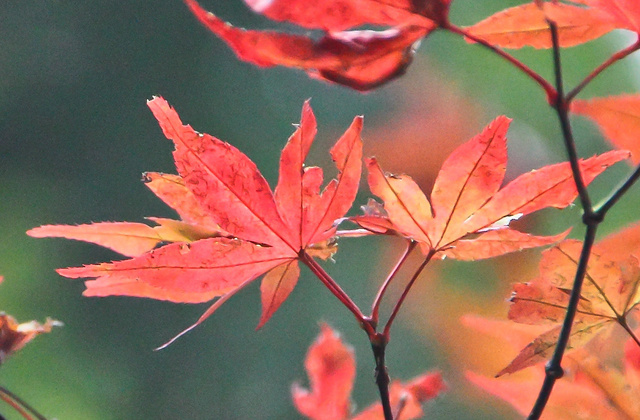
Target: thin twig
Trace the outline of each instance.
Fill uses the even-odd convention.
[[[640,164],[625,181],[618,187],[614,190],[612,194],[608,198],[604,200],[603,204],[599,205],[595,212],[597,214],[603,219],[606,214],[631,187],[640,177]]]
[[[387,278],[382,285],[379,290],[372,304],[371,317],[372,322],[377,324],[379,319],[379,307],[382,299],[389,285],[408,257],[417,245],[417,241],[410,240],[407,245],[405,251],[389,274]]]
[[[637,41],[628,47],[621,50],[614,54],[585,77],[585,79],[578,84],[575,88],[568,93],[565,99],[566,103],[568,104],[597,76],[612,65],[631,54],[640,49],[640,35]]]
[[[410,290],[418,277],[424,268],[429,262],[435,254],[435,250],[430,250],[430,251],[407,284],[402,294],[399,299],[396,303],[388,320],[385,326],[383,331],[383,335],[388,339],[390,334],[390,328],[402,305]]]
[[[556,96],[556,91],[554,87],[540,75],[525,64],[508,53],[501,49],[470,33],[465,29],[449,24],[443,28],[456,34],[461,35],[489,49],[503,58],[527,75],[527,76],[540,85],[547,95],[547,99],[551,104]]]
[[[0,385],[0,398],[12,406],[15,410],[19,412],[25,420],[47,420],[46,417],[41,414],[31,406],[15,394],[4,387]],[[31,413],[30,415],[27,411]]]

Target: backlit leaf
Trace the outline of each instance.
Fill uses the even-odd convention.
[[[362,164],[361,117],[357,117],[330,151],[339,174],[322,189],[323,175],[321,168],[304,166],[304,161],[316,133],[316,121],[308,101],[303,107],[301,122],[285,147],[281,159],[280,178],[275,194],[252,161],[235,147],[207,134],[201,134],[181,122],[177,114],[163,98],[155,98],[148,104],[166,136],[175,143],[174,159],[180,176],[147,172],[145,180],[152,191],[177,211],[183,220],[149,218],[160,225],[154,228],[136,223],[105,224],[101,223],[76,227],[43,226],[29,231],[34,236],[59,236],[96,243],[136,257],[128,260],[57,270],[61,275],[72,278],[87,278],[85,296],[125,295],[189,303],[198,303],[220,298],[190,329],[199,324],[225,301],[252,280],[267,272],[262,289],[263,308],[260,326],[265,323],[289,295],[300,275],[296,260],[304,253],[309,257],[330,258],[336,251],[334,235],[337,224],[350,208],[358,190]],[[169,244],[153,249],[160,242]]]
[[[410,177],[403,175],[392,175],[384,173],[375,159],[367,159],[368,179],[370,190],[384,201],[385,214],[368,216],[363,221],[362,227],[381,233],[395,231],[420,243],[423,253],[435,252],[440,255],[468,260],[488,258],[523,249],[545,245],[562,238],[564,234],[548,238],[532,236],[512,230],[509,226],[510,221],[537,210],[548,207],[564,208],[576,198],[577,194],[569,163],[552,165],[522,175],[500,189],[506,169],[506,133],[510,119],[498,116],[483,132],[455,150],[442,166],[434,185],[430,200]],[[629,156],[627,151],[613,151],[579,162],[585,184],[589,183],[609,166]]]
[[[523,283],[514,285],[509,316],[511,320],[522,323],[549,325],[553,328],[539,336],[521,351],[519,355],[504,369],[498,375],[512,373],[548,358],[555,348],[568,303],[583,243],[575,240],[567,240],[544,252],[539,269],[539,277],[528,283]],[[606,248],[596,245],[592,249],[583,284],[568,348],[578,347],[585,344],[604,328],[612,326],[624,319],[640,302],[638,287],[640,280],[640,268],[635,257],[619,260],[609,258]]]
[[[614,27],[608,15],[595,8],[587,8],[556,2],[544,2],[543,10],[533,3],[529,3],[509,8],[501,11],[468,28],[470,33],[492,44],[505,48],[521,48],[525,46],[530,46],[536,48],[552,48],[550,29],[546,19],[550,19],[556,23],[558,28],[559,43],[561,47],[569,47],[587,42],[610,32]]]

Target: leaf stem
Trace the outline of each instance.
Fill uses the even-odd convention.
[[[412,277],[407,284],[402,294],[399,299],[396,303],[388,320],[384,328],[383,333],[384,337],[388,340],[389,339],[390,331],[391,326],[395,319],[405,299],[416,280],[424,268],[429,262],[435,254],[437,252],[433,249],[431,249],[421,264],[417,269]]]
[[[304,250],[299,253],[299,258],[338,299],[345,307],[353,313],[357,321],[370,337],[374,335],[375,331],[362,312],[349,296],[342,289],[324,269],[309,255]]]
[[[631,45],[619,51],[611,56],[588,75],[572,90],[567,95],[565,99],[567,103],[570,103],[586,86],[601,73],[612,65],[638,50],[640,47],[640,34],[638,40]]]
[[[509,62],[515,67],[527,75],[527,76],[540,85],[540,86],[546,93],[548,102],[552,103],[554,99],[557,95],[556,90],[553,86],[540,75],[522,62],[503,50],[472,34],[465,29],[449,23],[442,28],[456,34],[461,35],[477,43],[490,50]]]
[[[379,307],[382,299],[390,283],[393,279],[404,263],[407,259],[410,254],[415,248],[417,245],[417,241],[409,240],[406,248],[404,252],[394,267],[391,271],[379,290],[373,302],[371,312],[371,320],[377,325],[379,318]]]
[[[15,394],[10,391],[4,387],[0,385],[0,399],[4,400],[8,404],[13,408],[26,420],[47,420],[45,416],[42,415],[27,403]],[[30,412],[31,414],[27,413]]]

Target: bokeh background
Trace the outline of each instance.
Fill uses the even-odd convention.
[[[175,217],[139,180],[143,171],[175,172],[171,156],[172,143],[165,139],[145,103],[153,95],[163,95],[193,127],[230,142],[248,154],[272,184],[276,181],[278,153],[298,120],[302,102],[310,97],[319,122],[319,133],[310,162],[330,168],[327,150],[355,115],[365,114],[365,152],[377,156],[386,170],[411,174],[428,191],[445,156],[499,114],[511,116],[509,177],[564,159],[557,123],[539,88],[496,56],[447,33],[435,33],[423,43],[407,75],[374,92],[362,94],[309,79],[303,72],[283,68],[259,69],[238,61],[225,45],[197,23],[180,0],[118,1],[9,0],[0,3],[0,272],[6,279],[0,287],[0,308],[22,321],[52,317],[64,321],[65,327],[38,338],[0,368],[0,382],[50,418],[94,420],[178,418],[183,419],[299,419],[290,401],[291,383],[307,384],[303,364],[305,353],[319,331],[318,322],[329,322],[356,350],[359,370],[353,400],[361,409],[377,399],[369,343],[346,310],[306,270],[290,299],[261,331],[254,331],[259,315],[258,282],[237,295],[204,324],[163,351],[151,351],[197,319],[209,305],[183,305],[132,298],[82,298],[83,282],[60,278],[53,269],[121,258],[116,254],[93,245],[58,239],[32,239],[24,231],[42,224],[76,224],[94,221],[143,221],[145,216]],[[491,376],[516,353],[460,325],[459,317],[468,312],[504,318],[510,284],[534,276],[539,250],[477,263],[439,262],[424,273],[395,325],[387,356],[392,377],[406,380],[426,370],[442,370],[451,391],[426,406],[427,419],[475,419],[518,418],[514,410],[465,382],[463,372],[469,369]],[[341,241],[335,263],[324,264],[361,307],[368,307],[380,283],[401,251],[400,242],[385,238]],[[572,86],[628,39],[620,32],[564,52],[567,85]],[[581,97],[636,91],[637,64],[632,58],[603,74]],[[518,223],[539,234],[556,233],[574,225],[572,237],[580,237],[579,210],[547,211]],[[241,0],[202,0],[204,6],[240,26],[271,29],[276,25],[251,13]],[[467,26],[517,1],[455,0],[452,9],[452,22]],[[633,190],[612,212],[601,233],[611,232],[636,218],[640,195]],[[593,126],[577,118],[576,131],[580,153],[587,157],[608,147]],[[551,52],[525,49],[514,54],[549,78]],[[594,197],[602,197],[629,169],[620,164],[593,184]],[[352,213],[369,197],[365,183]],[[8,419],[20,418],[3,404],[0,411]]]

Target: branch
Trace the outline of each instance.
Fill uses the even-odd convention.
[[[586,218],[593,216],[593,210],[590,198],[584,182],[582,176],[579,166],[579,160],[568,115],[568,104],[565,100],[564,95],[562,76],[562,69],[560,57],[560,52],[557,27],[554,22],[548,21],[552,36],[554,69],[557,95],[555,100],[552,104],[557,113],[559,118],[565,146],[568,156],[573,176],[583,209]]]
[[[529,67],[505,51],[470,33],[463,28],[458,27],[452,24],[442,27],[451,32],[465,37],[485,47],[503,58],[512,64],[516,68],[524,73],[535,82],[539,84],[546,93],[548,102],[552,103],[555,97],[557,96],[556,89],[540,75]]]
[[[375,379],[379,392],[385,420],[393,420],[393,415],[390,402],[389,389],[390,378],[385,363],[385,349],[389,339],[383,335],[385,334],[377,333],[370,339],[376,366],[375,369]]]
[[[556,381],[563,376],[564,372],[561,366],[561,362],[569,340],[572,326],[580,299],[582,285],[585,277],[588,262],[598,225],[595,223],[587,225],[587,229],[573,285],[571,292],[566,314],[562,326],[556,347],[552,357],[545,367],[545,378],[536,401],[527,419],[530,420],[538,420],[542,414]]]
[[[594,211],[600,218],[604,218],[606,214],[633,185],[640,177],[640,164],[625,181],[618,187],[614,191],[609,198],[605,199],[603,203]]]
[[[554,353],[545,368],[545,378],[535,403],[529,415],[527,420],[538,420],[542,414],[544,410],[556,381],[564,375],[561,364],[563,356],[569,341],[571,330],[577,309],[592,247],[594,242],[598,225],[603,219],[603,215],[594,212],[588,192],[584,184],[579,167],[577,152],[568,116],[568,105],[563,94],[562,71],[557,27],[554,22],[547,20],[551,32],[553,47],[554,70],[556,82],[557,97],[553,104],[560,121],[564,142],[568,153],[573,176],[583,209],[583,222],[586,226],[586,232],[566,312]]]

